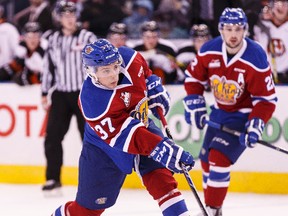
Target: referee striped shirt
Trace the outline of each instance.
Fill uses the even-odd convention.
[[[49,45],[44,58],[44,69],[42,79],[42,95],[47,95],[49,90],[53,87],[53,89],[63,92],[72,92],[79,91],[86,76],[86,75],[83,69],[81,53],[82,49],[86,44],[94,42],[97,38],[93,33],[84,29],[81,29],[76,31],[73,35],[67,36],[63,35],[61,30],[51,33],[48,37],[48,41]]]

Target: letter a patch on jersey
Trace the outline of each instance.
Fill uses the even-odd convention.
[[[129,107],[131,98],[131,93],[127,92],[122,92],[120,98],[123,100],[126,107]]]

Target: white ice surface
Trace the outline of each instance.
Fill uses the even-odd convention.
[[[7,184],[0,184],[0,216],[17,216],[21,215],[28,216],[50,216],[53,211],[59,206],[67,201],[74,199],[76,192],[76,187],[70,186],[66,186],[62,187],[62,197],[44,197],[44,196],[41,190],[41,185],[29,185]],[[288,195],[268,195],[236,193],[228,193],[223,209],[223,215],[226,216],[277,216],[288,215]],[[105,211],[104,216],[161,216],[161,214],[156,203],[145,190],[134,190],[123,189],[120,194],[117,203],[111,208]],[[191,211],[191,216],[196,215],[201,211],[191,191],[182,191],[187,203],[188,207]],[[203,193],[199,193],[201,199],[203,200]]]

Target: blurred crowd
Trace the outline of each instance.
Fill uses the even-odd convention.
[[[287,18],[288,8],[286,0],[242,0],[236,1],[228,0],[107,0],[69,0],[76,5],[77,24],[79,28],[89,30],[99,38],[107,38],[117,47],[124,45],[131,47],[143,54],[153,72],[161,77],[164,84],[175,84],[182,83],[185,77],[184,70],[195,56],[201,45],[212,38],[219,36],[218,27],[218,18],[225,7],[239,7],[243,9],[248,17],[249,31],[248,37],[259,42],[266,51],[273,70],[274,81],[278,84],[288,83],[288,48],[288,25]],[[0,0],[0,81],[14,81],[22,86],[41,82],[41,75],[44,66],[43,60],[47,46],[47,38],[57,29],[61,27],[56,11],[59,0],[22,0],[18,2],[14,1]]]

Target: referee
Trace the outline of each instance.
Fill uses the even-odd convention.
[[[44,58],[44,68],[42,80],[42,105],[49,113],[44,144],[45,150],[45,155],[47,163],[46,172],[46,182],[41,189],[44,191],[51,191],[55,189],[59,189],[61,185],[60,175],[63,162],[63,153],[62,142],[68,130],[72,116],[76,114],[78,129],[83,139],[84,127],[84,120],[77,104],[81,86],[85,77],[85,73],[82,68],[81,53],[82,48],[87,44],[93,42],[97,39],[93,33],[83,29],[78,29],[77,24],[76,7],[75,3],[66,1],[59,1],[56,6],[55,10],[62,28],[53,32],[48,36],[49,45]],[[46,96],[51,93],[51,102]]]

